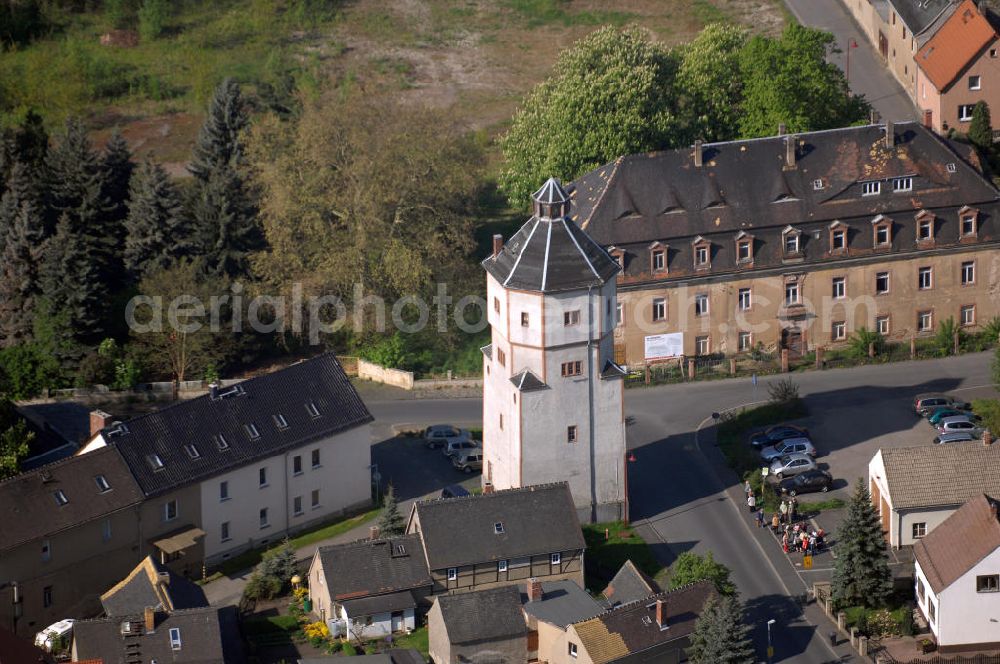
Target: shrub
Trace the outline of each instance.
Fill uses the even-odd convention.
[[[254,600],[271,599],[276,597],[280,594],[282,587],[282,581],[276,577],[263,575],[259,570],[255,570],[249,579],[244,589],[243,596],[248,599]]]
[[[857,357],[867,357],[870,344],[874,344],[874,349],[876,354],[880,354],[883,350],[884,346],[884,338],[878,331],[862,326],[853,334],[849,340],[849,346],[851,353]]]
[[[342,651],[345,656],[353,656],[357,654],[357,651],[354,645],[349,642],[344,642],[342,647]]]
[[[955,333],[958,334],[960,344],[963,334],[962,330],[956,323],[955,318],[950,316],[941,321],[937,332],[935,338],[939,351],[942,356],[951,354],[953,350]]]
[[[295,551],[287,539],[281,546],[265,552],[262,556],[262,563],[257,567],[261,574],[276,578],[282,586],[290,583],[291,578],[298,572]]]
[[[899,625],[889,610],[883,608],[866,614],[866,632],[870,637],[877,638],[882,638],[899,635],[900,630]]]
[[[799,399],[799,392],[797,384],[789,378],[778,379],[768,384],[768,392],[771,401],[777,403],[787,403]]]
[[[163,33],[169,12],[169,5],[167,0],[143,0],[142,4],[138,12],[139,26],[139,32],[142,40],[147,41],[156,39]]]

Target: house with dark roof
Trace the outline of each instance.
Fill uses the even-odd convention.
[[[23,418],[34,437],[29,446],[29,454],[20,464],[21,470],[30,470],[72,456],[87,439],[89,432],[90,410],[84,405],[69,401],[23,404],[14,407],[19,416]]]
[[[594,617],[568,626],[562,647],[555,648],[550,664],[608,664],[612,662],[640,661],[678,662],[686,660],[685,650],[688,646],[698,618],[707,600],[717,593],[711,581],[700,581],[686,586],[616,607]]]
[[[869,488],[873,504],[880,514],[882,528],[890,545],[896,547],[915,545],[942,524],[966,502],[982,494],[1000,497],[1000,445],[969,442],[964,443],[916,447],[884,448],[879,450],[869,463]]]
[[[502,586],[469,593],[437,596],[428,615],[429,643],[429,654],[433,664],[459,664],[465,662],[490,661],[499,664],[519,664],[528,661],[528,632],[522,611],[520,595],[517,586]]]
[[[972,147],[949,142],[917,123],[889,123],[787,135],[782,127],[776,136],[708,144],[699,141],[691,148],[624,156],[577,179],[571,188],[571,218],[623,265],[617,278],[617,309],[613,331],[615,362],[632,366],[670,359],[721,354],[738,357],[760,346],[769,351],[786,351],[791,358],[815,349],[842,346],[862,325],[897,343],[932,335],[948,317],[969,331],[1000,312],[991,292],[1000,284],[986,266],[1000,244],[997,190],[983,172]]]
[[[100,597],[106,615],[110,617],[140,614],[148,607],[167,612],[208,606],[209,604],[201,587],[184,577],[173,572],[170,568],[155,561],[151,556],[147,556],[130,574]]]
[[[420,536],[415,534],[381,540],[377,537],[353,543],[320,547],[315,553],[309,569],[309,592],[313,613],[322,621],[337,620],[341,634],[357,640],[383,637],[390,634],[414,629],[429,604],[432,585]]]
[[[209,566],[248,548],[265,545],[311,525],[370,504],[370,424],[373,419],[333,354],[328,353],[227,387],[212,386],[209,393],[124,422],[108,425],[84,447],[82,454],[110,445],[121,454],[147,500],[166,520],[179,526],[176,531],[154,543],[163,563],[184,557],[200,567],[203,559]],[[193,492],[182,499],[174,495],[179,491]]]
[[[406,532],[420,537],[433,584],[433,594],[455,593],[526,582],[528,578],[548,580],[569,579],[583,587],[583,559],[585,544],[573,499],[565,482],[489,492],[479,495],[417,502],[412,506]]]
[[[605,608],[573,580],[543,581],[530,578],[523,588],[521,599],[525,619],[529,630],[527,639],[529,660],[552,661],[558,659],[565,648],[566,632],[569,625],[591,618],[603,612]]]
[[[983,493],[972,498],[914,546],[915,566],[915,589],[918,606],[934,635],[939,650],[943,653],[977,650],[1000,650],[1000,634],[996,625],[1000,611],[1000,523],[997,500]]]
[[[217,609],[208,607],[161,613],[150,608],[137,615],[77,621],[74,626],[72,646],[72,661],[99,660],[106,664],[132,664],[154,662],[182,664],[241,664],[246,661],[243,651],[236,607],[230,606]]]

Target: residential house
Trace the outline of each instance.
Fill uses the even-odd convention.
[[[18,636],[8,629],[0,627],[0,664],[54,664],[54,659],[50,654],[34,645],[29,641]]]
[[[429,603],[432,584],[419,534],[383,539],[374,538],[349,544],[320,547],[315,553],[309,569],[309,595],[312,602],[312,611],[323,621],[339,621],[345,631],[341,633],[357,640],[382,637],[393,633],[414,629]]]
[[[489,490],[481,495],[416,502],[412,507],[407,526],[407,533],[420,535],[433,584],[433,594],[454,593],[525,582],[532,577],[544,580],[570,579],[583,587],[583,557],[585,545],[572,495],[566,482],[498,491]]]
[[[895,548],[912,545],[931,533],[966,502],[981,494],[1000,495],[1000,445],[968,443],[962,444],[880,449],[869,463],[869,485],[872,501],[880,515],[883,530],[890,545]]]
[[[915,589],[919,609],[927,621],[942,653],[970,650],[1000,650],[1000,634],[996,625],[1000,612],[1000,524],[997,501],[982,493],[967,502],[934,530],[914,546],[915,564]]]
[[[140,522],[139,515],[143,496],[128,468],[115,450],[105,449],[83,457],[71,457],[0,482],[0,625],[26,637],[63,618],[96,615],[101,611],[100,594],[119,580],[124,571],[132,568],[142,557],[137,551],[145,535],[155,535],[157,524]]]
[[[17,414],[23,418],[34,437],[29,446],[29,455],[19,463],[22,471],[30,470],[72,456],[86,440],[90,431],[87,426],[95,421],[87,406],[70,401],[59,401],[50,403],[24,404],[16,406]]]
[[[787,350],[790,357],[822,347],[843,346],[860,327],[876,330],[891,341],[933,336],[941,321],[952,317],[963,329],[972,330],[1000,312],[992,291],[1000,285],[1000,276],[989,269],[991,257],[1000,244],[997,190],[981,171],[973,148],[948,143],[920,124],[892,123],[697,145],[691,148],[624,156],[578,178],[571,188],[571,219],[623,265],[617,278],[617,303],[607,299],[601,306],[615,309],[614,362],[636,366],[682,356],[745,355],[759,345],[768,350]]]
[[[157,545],[164,563],[184,556],[198,566],[215,564],[246,549],[271,543],[290,533],[370,504],[370,414],[333,354],[327,354],[224,388],[212,385],[210,393],[125,422],[106,427],[84,447],[83,453],[106,446],[117,448],[137,480],[149,506],[172,521],[191,523]],[[190,551],[191,544],[201,538],[203,551]],[[174,499],[172,493],[187,490],[191,494]]]
[[[601,595],[606,604],[610,608],[640,600],[662,591],[657,583],[636,567],[632,560],[627,560],[615,575],[604,590]]]
[[[429,642],[429,655],[434,664],[455,664],[485,661],[501,664],[521,664],[528,661],[527,629],[521,605],[520,593],[516,586],[501,586],[473,592],[436,597],[428,616]]]
[[[573,580],[543,581],[531,578],[525,585],[521,598],[524,615],[528,628],[527,644],[529,661],[551,662],[559,659],[566,646],[566,630],[569,625],[597,616],[605,610],[604,606],[593,598]]]
[[[139,615],[127,617],[111,617],[94,620],[77,621],[74,627],[72,647],[72,661],[101,660],[105,664],[133,664],[140,662],[238,664],[245,662],[236,607],[229,606],[217,609],[208,607],[162,613],[149,608]]]
[[[491,329],[491,344],[483,348],[483,481],[500,490],[566,480],[581,519],[591,522],[627,519],[623,382],[624,371],[614,363],[614,306],[619,263],[569,219],[570,197],[557,180],[550,178],[533,196],[533,214],[507,244],[496,234],[493,254],[481,263],[487,273],[488,318]]]
[[[100,597],[106,616],[125,616],[141,614],[148,606],[158,611],[170,612],[187,609],[205,607],[209,605],[202,587],[184,577],[173,572],[170,568],[155,561],[152,556],[147,556],[131,573]]]
[[[557,653],[549,660],[550,664],[607,664],[613,662],[651,661],[663,664],[685,661],[691,634],[707,600],[717,593],[711,581],[701,581],[672,591],[657,594],[643,600],[618,606],[590,619],[572,624],[566,630],[564,647],[556,649]]]
[[[923,114],[924,123],[942,132],[953,129],[966,134],[969,130],[973,108],[978,101],[984,101],[995,113],[1000,107],[1000,61],[998,57],[998,35],[989,18],[983,14],[973,0],[965,0],[955,5],[953,10],[937,31],[919,49],[915,56],[917,68],[916,101]]]

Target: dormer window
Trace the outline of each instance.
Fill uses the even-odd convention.
[[[815,179],[812,184],[814,190],[822,190],[824,187],[824,183],[823,181],[820,177],[819,179]]]
[[[694,265],[696,269],[709,269],[711,266],[710,243],[700,236],[693,241],[694,259]]]
[[[172,650],[181,650],[182,646],[181,636],[181,632],[179,628],[170,628],[169,631],[170,645]]]
[[[65,506],[69,502],[67,497],[63,490],[59,489],[52,494],[56,502],[60,507]]]
[[[736,238],[736,249],[737,263],[744,264],[753,262],[753,236],[741,231]]]
[[[164,464],[161,458],[156,454],[151,454],[147,457],[147,461],[153,471],[156,472],[163,470]]]
[[[284,416],[280,414],[273,415],[273,419],[276,425],[279,430],[283,430],[288,428],[288,423]]]
[[[947,172],[952,173],[956,173],[957,171],[957,166],[955,162],[950,162],[946,164],[946,168]]]
[[[923,210],[916,215],[916,238],[918,243],[924,243],[933,242],[934,236],[935,215],[925,210]]]
[[[862,182],[862,196],[872,196],[880,194],[880,182],[875,181]]]
[[[896,178],[893,179],[893,193],[903,193],[912,191],[913,183],[913,178],[909,176]]]
[[[201,457],[200,451],[198,449],[194,444],[185,444],[184,447],[185,452],[187,453],[190,459],[195,460]]]
[[[836,221],[829,227],[829,235],[830,249],[831,253],[842,253],[846,252],[848,244],[847,232],[847,228],[842,222]]]
[[[314,402],[309,402],[304,405],[307,411],[311,418],[316,418],[320,416],[320,412],[319,412],[318,408]]]
[[[222,434],[216,434],[213,438],[217,448],[220,451],[225,451],[229,449],[229,443]]]
[[[883,215],[879,215],[872,221],[873,227],[873,245],[877,248],[885,248],[891,246],[891,220]]]
[[[502,522],[497,522],[494,524],[494,528],[495,534],[503,534],[504,532],[504,526]]]
[[[978,210],[964,205],[959,211],[960,235],[961,238],[975,237],[978,231]]]
[[[666,246],[659,242],[654,242],[650,247],[650,251],[651,271],[655,273],[660,272],[666,272],[667,268],[667,250]]]
[[[801,252],[801,232],[791,226],[787,226],[782,232],[782,241],[783,255],[786,257],[797,257]]]
[[[251,440],[255,440],[260,438],[260,433],[255,424],[252,423],[244,425],[244,429]]]
[[[607,248],[607,252],[618,265],[624,271],[624,256],[625,252],[621,249],[613,245]],[[619,277],[622,277],[622,272],[619,272]]]
[[[100,493],[105,493],[111,490],[111,486],[104,475],[97,475],[94,479]]]

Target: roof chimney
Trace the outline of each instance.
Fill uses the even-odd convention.
[[[380,530],[378,525],[372,525],[369,530],[369,540],[379,540]]]
[[[493,257],[496,257],[500,252],[503,246],[503,236],[500,234],[493,234]]]
[[[667,619],[666,602],[662,598],[656,600],[655,606],[656,614],[656,623],[661,630],[667,628]]]
[[[982,440],[983,444],[987,447],[991,446],[993,439],[992,433],[988,429],[983,431]]]
[[[777,134],[778,136],[782,136],[786,134],[787,129],[785,123],[779,123],[778,125]]]
[[[891,120],[886,120],[885,126],[886,132],[885,143],[887,148],[892,149],[895,144],[895,138],[894,125]]]
[[[90,412],[89,418],[90,424],[90,435],[93,436],[105,428],[110,423],[112,416],[101,410],[95,410]]]
[[[213,382],[209,384],[209,394],[211,400],[215,400],[219,398],[219,386],[217,382]]]
[[[701,139],[696,139],[694,145],[694,163],[695,167],[702,167],[703,161],[703,149],[702,147],[703,143]]]
[[[145,629],[147,633],[151,633],[155,631],[155,609],[152,607],[145,607],[144,611],[144,615]]]
[[[872,109],[870,112],[869,124],[873,125],[878,124],[880,118],[879,114],[876,110]]]
[[[543,597],[542,583],[539,579],[532,577],[527,581],[527,597],[529,602],[540,601]]]
[[[787,136],[785,139],[785,167],[788,169],[792,169],[796,167],[796,147],[795,145],[796,141],[794,136]]]

